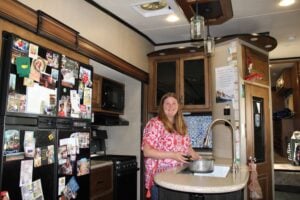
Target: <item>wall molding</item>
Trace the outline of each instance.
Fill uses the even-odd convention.
[[[25,5],[17,1],[7,0],[0,0],[0,18],[1,18],[37,34],[38,35],[48,39],[56,43],[64,46],[70,49],[88,57],[96,61],[104,64],[118,71],[134,78],[145,83],[149,83],[149,77],[148,73],[140,69],[117,56],[106,50],[100,47],[87,39],[80,36],[80,33],[61,22],[52,17],[40,10],[36,11]],[[11,12],[16,11],[18,12]]]

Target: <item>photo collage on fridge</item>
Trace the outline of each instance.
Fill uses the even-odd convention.
[[[1,152],[2,157],[0,190],[1,198],[21,200],[64,199],[83,199],[89,195],[85,191],[89,182],[90,166],[90,130],[92,90],[92,78],[93,70],[92,66],[79,62],[67,56],[48,49],[9,33],[11,40],[11,47],[9,55],[9,70],[7,74],[7,100],[2,109],[6,110],[1,119],[9,118],[12,122],[25,120],[31,125],[23,124],[11,124],[4,120],[0,123],[3,128]],[[47,118],[49,127],[40,127],[38,123],[41,117]],[[57,125],[57,119],[66,119],[66,127],[62,128]],[[72,123],[76,120],[81,123],[87,121],[86,125],[75,127]],[[34,120],[38,121],[35,126],[29,123]]]

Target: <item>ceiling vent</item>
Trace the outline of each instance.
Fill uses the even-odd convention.
[[[168,5],[166,0],[150,0],[152,1],[147,1],[141,2],[134,4],[131,5],[137,12],[145,17],[151,17],[163,15],[166,15],[174,13],[170,6]]]

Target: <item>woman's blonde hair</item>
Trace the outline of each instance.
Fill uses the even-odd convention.
[[[177,98],[175,93],[172,93],[170,92],[163,95],[160,101],[158,115],[158,117],[162,122],[167,130],[171,133],[175,130],[180,134],[182,135],[186,135],[187,133],[187,127],[182,114],[181,106]],[[164,111],[163,106],[165,99],[169,98],[167,97],[172,97],[176,99],[178,104],[178,110],[175,116],[174,117],[174,124],[168,120],[168,119]]]

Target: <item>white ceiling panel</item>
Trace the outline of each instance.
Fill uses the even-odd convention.
[[[210,29],[211,35],[217,37],[242,33],[254,33],[269,32],[269,34],[277,40],[278,44],[276,48],[270,52],[270,59],[283,58],[300,57],[300,53],[299,49],[300,43],[300,0],[296,0],[296,3],[292,6],[284,8],[277,6],[278,0],[231,0],[233,11],[233,18],[220,25],[211,26]],[[163,15],[152,17],[144,17],[133,9],[132,5],[148,1],[149,0],[94,0],[98,5],[108,10],[115,15],[138,30],[152,40],[153,43],[157,45],[167,43],[173,43],[190,40],[190,36],[189,31],[190,27],[188,21],[185,17],[182,10],[178,6],[174,0],[166,0],[168,4],[174,12],[179,17],[179,21],[174,23],[168,23],[165,19],[168,15]],[[293,40],[287,39],[292,36]]]

